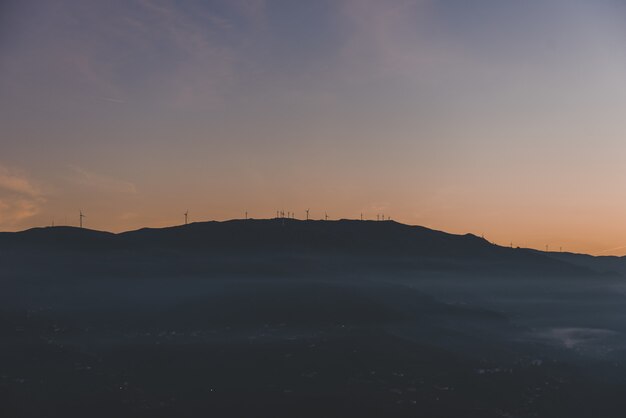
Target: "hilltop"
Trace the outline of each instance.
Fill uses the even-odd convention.
[[[347,220],[329,221],[284,219],[240,220],[199,222],[186,225],[162,228],[147,228],[117,234],[71,227],[36,228],[20,232],[0,234],[0,251],[18,255],[82,254],[81,263],[89,264],[90,259],[104,256],[143,259],[157,255],[152,264],[176,263],[185,258],[189,259],[185,266],[199,266],[211,259],[212,265],[203,265],[202,270],[222,265],[225,260],[238,260],[263,259],[265,264],[278,257],[297,259],[316,257],[321,265],[332,263],[332,268],[344,268],[348,266],[376,266],[381,268],[419,270],[455,270],[469,272],[501,272],[508,275],[528,272],[576,276],[589,274],[592,270],[590,265],[575,265],[567,260],[557,260],[547,254],[525,249],[516,249],[498,246],[472,234],[456,235],[419,226],[411,226],[392,221],[365,221]],[[292,267],[306,269],[304,265]]]

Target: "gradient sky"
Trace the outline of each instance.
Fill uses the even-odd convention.
[[[9,0],[0,2],[0,230],[11,231],[53,223],[77,225],[79,208],[85,212],[87,227],[116,231],[181,223],[187,208],[192,221],[243,217],[246,209],[252,217],[271,217],[278,208],[320,218],[326,210],[331,218],[374,218],[381,212],[399,221],[457,233],[475,232],[496,243],[602,254],[626,255],[626,4],[616,0],[362,0],[276,1],[266,0],[169,1]]]

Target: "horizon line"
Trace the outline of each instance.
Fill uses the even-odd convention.
[[[117,235],[149,229],[154,230],[158,230],[174,228],[182,228],[204,223],[215,223],[267,221],[316,222],[338,222],[393,223],[408,227],[415,227],[457,236],[466,236],[470,235],[483,240],[492,245],[504,248],[529,250],[547,254],[556,253],[591,256],[592,257],[609,257],[624,258],[626,255],[622,256],[616,255],[602,255],[602,251],[596,255],[588,253],[563,251],[562,247],[557,251],[553,251],[521,246],[503,245],[490,241],[486,238],[470,232],[464,233],[454,233],[443,230],[435,229],[421,225],[416,225],[404,223],[390,218],[386,219],[354,219],[350,218],[328,219],[305,219],[285,217],[259,218],[233,218],[221,220],[204,220],[174,225],[157,227],[143,227],[117,232],[96,229],[92,229],[85,227],[70,225],[50,225],[33,227],[17,231],[0,231],[0,234],[18,234],[33,230],[46,229],[57,229],[61,228],[82,230],[81,229],[93,232],[108,233],[106,234]]]

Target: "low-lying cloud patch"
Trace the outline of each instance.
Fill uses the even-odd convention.
[[[40,212],[42,207],[46,200],[42,191],[27,175],[0,165],[0,228],[4,229],[19,226],[21,222],[34,216]]]

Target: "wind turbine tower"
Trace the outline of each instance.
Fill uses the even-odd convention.
[[[306,219],[308,222],[309,218],[309,210],[311,209],[306,209]]]
[[[83,228],[83,218],[87,217],[82,213],[82,211],[81,209],[79,216],[79,222],[80,228]]]
[[[188,210],[184,213],[185,221],[185,225],[189,224],[188,223]]]

